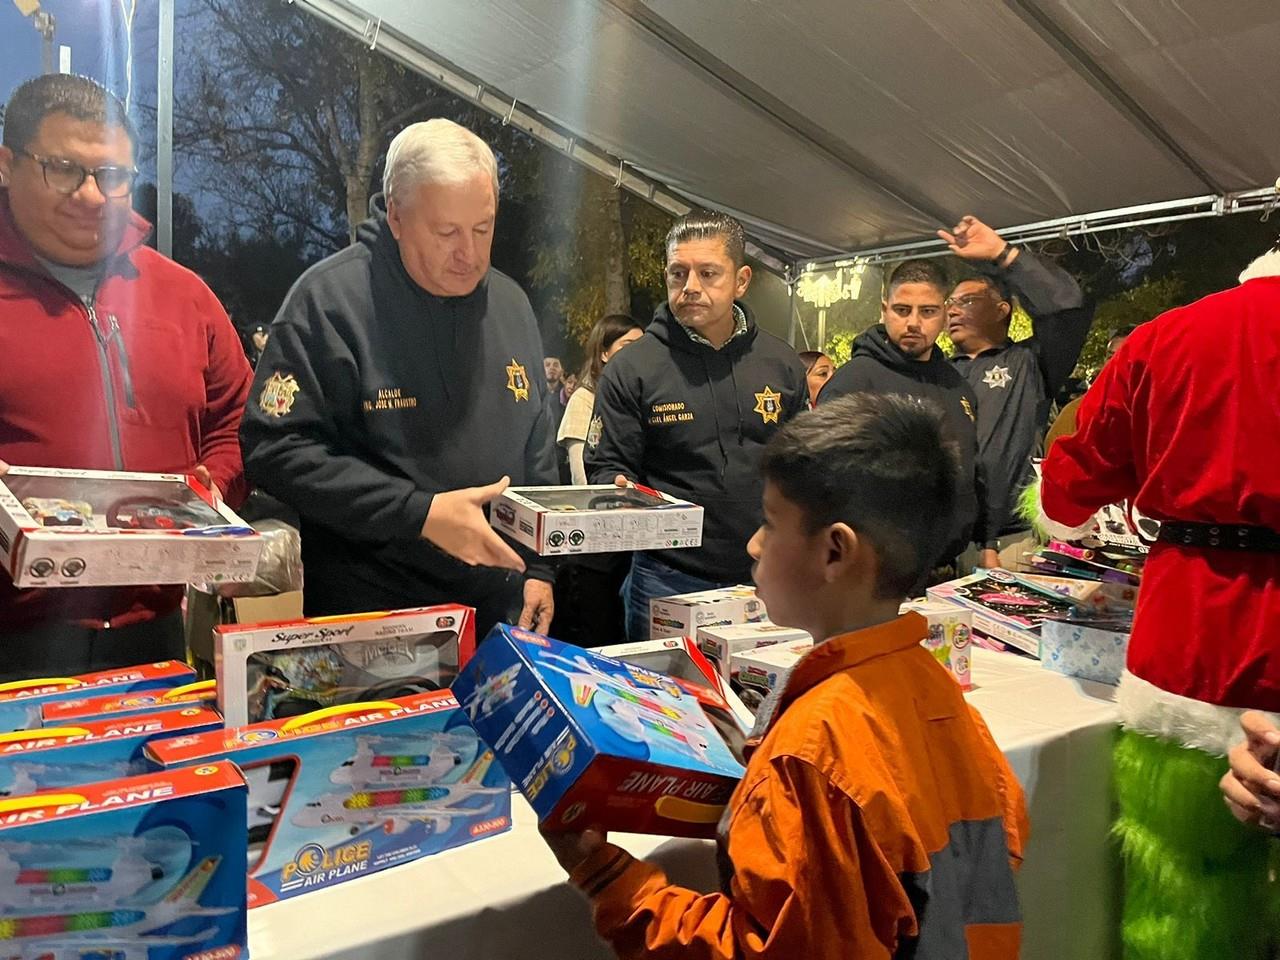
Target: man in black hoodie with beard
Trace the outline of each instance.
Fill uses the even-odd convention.
[[[529,301],[514,281],[489,266],[498,197],[497,165],[492,151],[477,136],[448,120],[436,119],[405,128],[389,146],[383,188],[354,244],[310,268],[294,285],[276,317],[250,395],[240,433],[247,472],[253,482],[300,513],[305,577],[304,606],[308,615],[330,615],[454,602],[475,606],[478,638],[500,619],[544,631],[552,617],[551,569],[530,554],[524,560],[489,527],[483,507],[507,485],[556,484],[554,429],[544,400],[543,345]]]
[[[636,553],[623,592],[629,641],[649,638],[649,602],[652,598],[748,582],[752,572],[745,545],[761,524],[762,479],[758,468],[764,445],[780,427],[807,406],[806,370],[792,347],[758,328],[742,298],[752,276],[745,262],[745,237],[741,224],[724,214],[697,212],[679,219],[665,238],[668,302],[659,306],[647,333],[606,365],[597,390],[593,419],[588,431],[586,465],[591,483],[638,482],[704,506],[703,538],[701,547]]]
[[[935,344],[946,320],[945,300],[948,278],[935,260],[912,260],[899,263],[890,274],[886,296],[882,304],[882,323],[863,332],[854,340],[852,358],[830,378],[818,398],[819,405],[851,393],[902,394],[931,402],[943,416],[946,433],[959,446],[961,473],[957,487],[956,521],[947,547],[934,566],[953,569],[957,557],[964,552],[971,539],[982,543],[985,537],[981,471],[978,465],[975,418],[976,400],[972,388]]]

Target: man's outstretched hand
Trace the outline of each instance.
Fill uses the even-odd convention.
[[[523,573],[525,565],[518,553],[491,527],[483,512],[484,506],[502,494],[509,484],[509,477],[505,477],[487,486],[466,488],[435,494],[420,536],[466,564],[505,568]]]
[[[938,230],[936,235],[945,242],[953,254],[966,259],[992,261],[1009,247],[996,231],[972,215],[966,215],[955,226],[952,231]],[[1009,250],[1009,257],[1003,265],[1008,267],[1018,255],[1017,247]]]

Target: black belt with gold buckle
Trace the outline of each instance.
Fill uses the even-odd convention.
[[[1180,546],[1225,549],[1239,551],[1270,553],[1280,553],[1280,533],[1263,526],[1202,523],[1196,522],[1166,522],[1161,524],[1157,541]]]

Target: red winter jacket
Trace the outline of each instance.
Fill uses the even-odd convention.
[[[144,245],[151,225],[134,213],[117,251],[110,258],[91,313],[74,293],[52,278],[37,260],[11,217],[7,189],[0,188],[0,416],[0,459],[12,465],[179,473],[204,464],[229,503],[236,505],[247,495],[237,429],[253,375],[233,325],[215,296],[196,275]],[[117,626],[149,619],[177,608],[181,592],[172,587],[122,589],[76,588],[19,591],[0,573],[0,634],[52,620],[110,621]]]

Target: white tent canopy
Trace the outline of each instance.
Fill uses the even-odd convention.
[[[304,5],[600,170],[616,170],[620,184],[675,209],[690,202],[732,211],[784,261],[802,262],[917,243],[968,211],[998,225],[1053,232],[1069,225],[1099,224],[1225,212],[1273,199],[1280,163],[1280,3],[1274,0],[561,0],[301,0]]]

